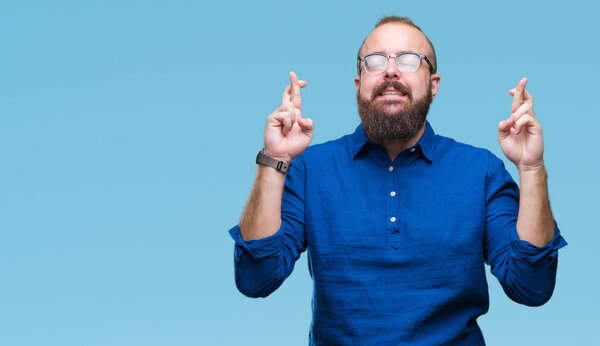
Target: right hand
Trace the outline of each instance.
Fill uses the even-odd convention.
[[[307,85],[307,81],[299,80],[294,72],[290,72],[290,84],[284,89],[281,106],[277,110],[268,116],[264,137],[264,142],[265,146],[264,153],[269,156],[282,161],[290,162],[307,148],[311,141],[313,134],[313,120],[302,117],[301,106],[301,98],[300,89]]]

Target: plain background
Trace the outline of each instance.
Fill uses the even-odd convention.
[[[312,288],[304,254],[289,279],[267,299],[249,299],[237,292],[233,278],[233,242],[226,231],[237,223],[254,178],[256,153],[261,147],[265,119],[278,105],[291,69],[310,84],[303,90],[303,113],[315,121],[315,144],[352,132],[358,123],[353,82],[357,48],[381,15],[410,16],[435,43],[442,81],[428,118],[437,133],[490,150],[503,159],[515,179],[517,170],[503,156],[497,143],[497,123],[508,116],[512,99],[507,92],[525,75],[535,100],[535,111],[543,126],[552,208],[569,246],[561,250],[556,290],[550,302],[539,308],[526,308],[508,300],[494,277],[489,276],[491,310],[478,320],[489,345],[597,345],[600,282],[596,249],[600,239],[597,222],[600,169],[597,140],[600,119],[597,108],[599,7],[589,1],[554,2],[366,1],[323,2],[243,1],[202,2],[198,1],[2,1],[0,13],[0,345],[306,345],[311,317],[310,302]]]

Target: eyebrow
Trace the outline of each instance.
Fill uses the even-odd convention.
[[[367,53],[362,56],[365,56],[371,54],[378,54],[389,55],[388,53],[380,51],[376,51],[378,52],[373,52]],[[407,51],[400,51],[391,55],[398,55],[404,53],[416,53],[418,52],[411,51],[405,50]]]

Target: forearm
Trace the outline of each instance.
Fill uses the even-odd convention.
[[[520,195],[519,210],[517,222],[517,232],[520,239],[528,242],[539,247],[546,245],[554,236],[555,228],[553,217],[549,202],[547,182],[547,174],[544,166],[542,164],[540,168],[534,169],[519,169],[520,185]]]
[[[257,169],[257,173],[254,185],[251,194],[242,214],[239,225],[241,234],[244,241],[260,239],[273,235],[281,228],[281,204],[284,187],[285,175],[271,167],[259,165]]]

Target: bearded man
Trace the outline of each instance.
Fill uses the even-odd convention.
[[[554,222],[548,199],[541,127],[533,111],[533,99],[525,87],[525,77],[509,93],[513,96],[512,111],[509,117],[498,124],[498,136],[503,152],[519,169],[520,189],[508,174],[501,161],[487,150],[472,147],[435,134],[426,118],[430,104],[437,94],[440,82],[433,45],[417,26],[406,18],[385,16],[366,38],[358,53],[358,75],[355,79],[360,124],[354,133],[333,141],[309,147],[313,131],[313,120],[302,117],[300,89],[307,85],[292,72],[280,107],[268,117],[264,137],[264,148],[257,156],[258,169],[255,184],[238,226],[229,231],[235,242],[235,280],[240,292],[251,297],[265,297],[278,288],[291,272],[301,253],[308,249],[308,264],[313,283],[313,318],[309,334],[309,344],[362,345],[382,344],[431,345],[451,344],[484,345],[484,339],[475,319],[488,311],[489,300],[484,264],[488,264],[509,297],[519,303],[531,306],[543,305],[553,293],[557,267],[557,250],[566,244]]]

